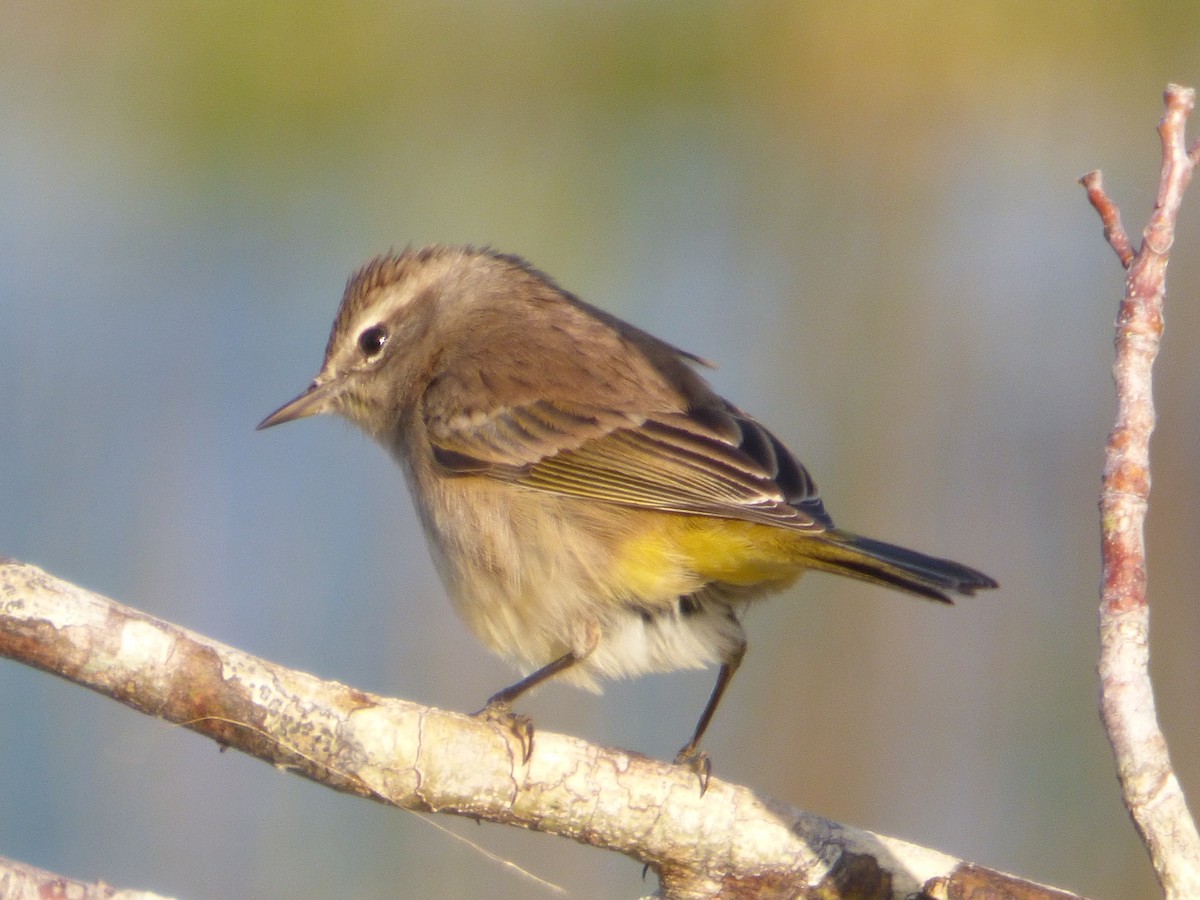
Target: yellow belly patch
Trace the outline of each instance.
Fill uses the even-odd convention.
[[[797,552],[797,535],[779,528],[742,521],[663,513],[647,517],[645,525],[625,539],[616,556],[615,575],[631,595],[650,601],[668,601],[714,582],[743,586],[781,587],[793,581],[803,570],[803,555]]]

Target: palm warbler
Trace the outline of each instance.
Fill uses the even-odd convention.
[[[438,569],[461,616],[483,643],[531,675],[491,697],[484,711],[506,714],[515,698],[553,676],[596,691],[599,679],[720,664],[717,681],[693,734],[676,759],[708,769],[698,745],[748,645],[738,616],[749,602],[788,587],[807,569],[828,571],[941,601],[997,585],[992,578],[965,566],[835,528],[806,469],[768,429],[717,394],[692,367],[703,361],[579,300],[520,258],[487,250],[435,246],[377,258],[349,279],[319,373],[306,391],[263,420],[260,429],[319,413],[340,413],[386,447],[402,466]]]

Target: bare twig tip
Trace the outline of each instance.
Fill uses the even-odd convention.
[[[1082,176],[1079,181],[1085,188],[1088,198],[1101,217],[1105,238],[1116,253],[1122,266],[1128,270],[1136,257],[1127,234],[1120,220],[1119,209],[1107,194],[1104,188],[1101,170],[1094,170]]]
[[[1174,83],[1169,83],[1164,93],[1164,99],[1169,105],[1174,101],[1179,101],[1185,104],[1190,108],[1194,106],[1195,96],[1195,89],[1190,87]]]

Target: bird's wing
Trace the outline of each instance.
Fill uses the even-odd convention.
[[[436,462],[451,473],[481,475],[548,492],[643,508],[745,520],[817,532],[832,526],[809,474],[789,450],[762,425],[717,397],[700,409],[638,413],[600,405],[581,405],[562,400],[540,399],[474,413],[455,408],[436,392],[427,398],[423,415]]]

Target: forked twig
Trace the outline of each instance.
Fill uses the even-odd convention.
[[[1080,179],[1104,224],[1105,236],[1127,270],[1125,295],[1120,305],[1116,325],[1114,377],[1117,391],[1117,420],[1107,442],[1100,504],[1103,566],[1099,662],[1101,715],[1115,755],[1124,801],[1149,852],[1167,898],[1200,898],[1200,838],[1169,757],[1167,743],[1158,724],[1149,672],[1149,609],[1146,588],[1144,529],[1150,486],[1149,440],[1155,424],[1151,373],[1162,335],[1166,268],[1179,206],[1200,154],[1200,145],[1187,150],[1183,132],[1195,102],[1195,90],[1171,84],[1164,94],[1166,110],[1159,127],[1163,157],[1157,200],[1136,254],[1120,222],[1118,210],[1104,190],[1099,171]]]

